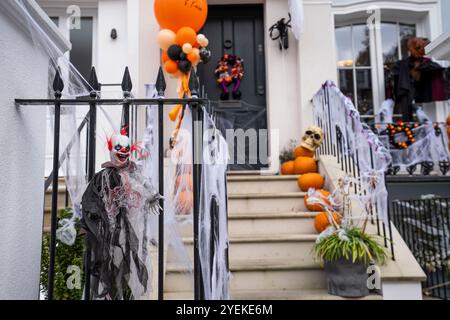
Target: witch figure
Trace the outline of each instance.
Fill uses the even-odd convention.
[[[110,152],[111,160],[102,165],[103,170],[97,173],[90,182],[82,198],[82,213],[81,226],[86,234],[86,242],[90,255],[90,261],[89,268],[91,275],[90,299],[122,300],[147,298],[150,290],[151,266],[148,250],[149,214],[158,214],[160,209],[159,202],[161,197],[142,173],[137,164],[129,158],[131,153],[137,149],[126,135],[126,131],[122,129],[121,134],[114,134],[108,141],[108,148]]]

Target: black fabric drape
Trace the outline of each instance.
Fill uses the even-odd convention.
[[[105,207],[104,197],[110,190],[121,186],[122,183],[118,168],[109,167],[97,173],[89,184],[82,198],[82,207],[83,215],[80,223],[86,234],[87,247],[91,249],[91,261],[90,265],[91,277],[91,299],[109,299],[116,300],[127,299],[131,297],[131,289],[128,284],[130,277],[132,263],[137,271],[139,281],[146,291],[148,277],[148,273],[144,264],[138,256],[139,240],[129,220],[127,209],[123,207],[118,207],[118,213],[114,219],[114,223],[111,222]]]

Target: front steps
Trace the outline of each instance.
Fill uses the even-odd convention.
[[[228,175],[229,238],[230,244],[229,254],[231,277],[230,282],[231,298],[235,299],[308,300],[341,299],[328,295],[325,274],[318,261],[315,260],[312,250],[317,236],[314,226],[314,218],[317,213],[306,212],[304,201],[305,193],[299,192],[296,176]],[[184,269],[176,265],[173,254],[169,248],[165,285],[165,299],[193,299],[193,280],[192,275],[187,274]],[[184,243],[188,246],[189,254],[193,255],[192,225],[183,226]],[[364,299],[377,299],[382,297],[371,296]]]

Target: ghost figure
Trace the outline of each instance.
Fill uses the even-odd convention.
[[[82,197],[82,213],[81,226],[86,234],[86,242],[90,255],[89,269],[91,273],[91,287],[90,298],[114,300],[144,298],[148,295],[150,287],[150,263],[148,253],[149,214],[159,214],[159,202],[161,197],[135,163],[130,158],[133,151],[137,150],[137,146],[131,145],[130,140],[123,131],[108,139],[108,148],[110,152],[111,160],[102,165],[103,170],[95,174]]]
[[[310,126],[306,131],[302,139],[302,143],[301,146],[313,152],[315,152],[317,148],[319,148],[323,141],[323,132],[321,128],[313,126]]]

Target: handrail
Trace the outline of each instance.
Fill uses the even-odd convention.
[[[388,150],[383,146],[377,135],[367,126],[361,122],[359,113],[354,106],[350,99],[344,96],[332,81],[327,81],[316,94],[312,100],[314,120],[317,126],[322,129],[325,137],[324,142],[321,147],[317,150],[318,155],[330,156],[334,157],[340,166],[342,171],[351,176],[358,178],[367,174],[375,174],[378,178],[382,188],[385,188],[385,172],[391,160]],[[379,216],[376,220],[378,236],[382,234],[380,232],[382,229],[385,247],[388,248],[388,240],[386,228],[388,228],[390,245],[392,260],[395,260],[392,231],[389,209],[387,205],[383,205],[379,206],[378,200],[382,200],[384,196],[382,192],[377,195],[377,204],[374,206],[375,210],[371,213]],[[357,131],[360,135],[359,140],[354,135]],[[379,203],[387,204],[387,199],[385,199]],[[355,183],[355,192],[357,192],[357,186]]]

